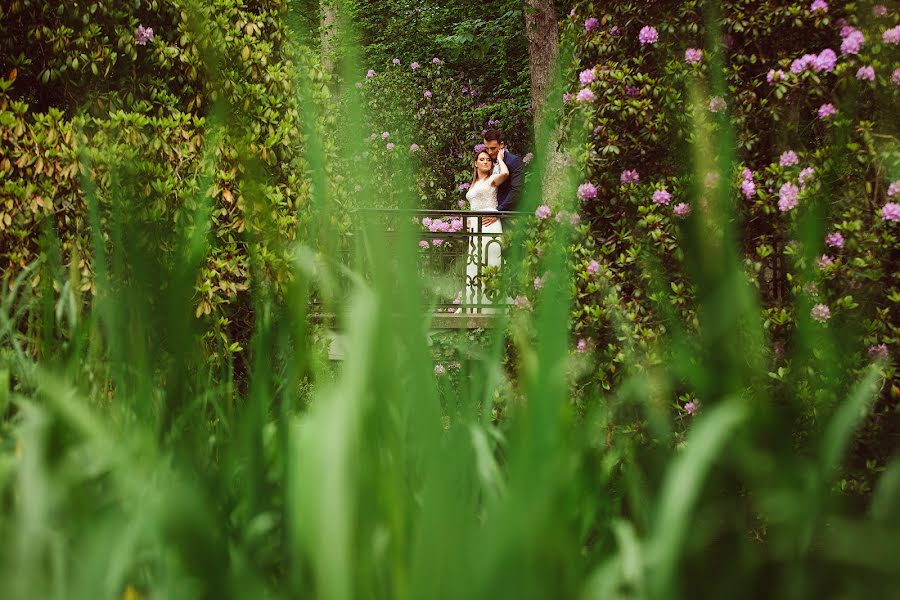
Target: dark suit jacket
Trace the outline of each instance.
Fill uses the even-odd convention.
[[[499,211],[511,211],[517,209],[523,183],[523,169],[524,165],[521,159],[517,156],[505,151],[504,160],[509,170],[510,174],[506,181],[498,187],[498,193],[497,195]]]

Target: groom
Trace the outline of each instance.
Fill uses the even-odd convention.
[[[483,142],[489,155],[496,162],[499,151],[504,150],[503,159],[507,166],[510,174],[506,181],[499,186],[497,191],[498,211],[510,211],[515,210],[518,204],[523,178],[523,163],[519,157],[505,150],[505,141],[503,135],[495,129],[489,129],[485,132]],[[486,227],[496,222],[497,217],[484,217],[482,225]]]

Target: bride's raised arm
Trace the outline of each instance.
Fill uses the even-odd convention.
[[[494,187],[498,187],[509,177],[510,173],[508,168],[503,159],[506,150],[502,148],[498,151],[497,160],[500,170],[498,174],[494,175],[491,184]]]

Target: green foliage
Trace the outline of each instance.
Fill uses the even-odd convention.
[[[526,113],[527,97],[495,98],[489,101],[483,100],[484,91],[468,85],[464,73],[454,72],[437,56],[422,61],[414,70],[409,63],[395,64],[391,62],[373,69],[371,77],[361,78],[369,122],[368,150],[376,160],[378,189],[384,192],[383,196],[368,206],[397,206],[396,199],[392,202],[389,195],[396,194],[396,161],[413,161],[418,165],[416,185],[418,199],[415,206],[422,208],[456,209],[461,196],[459,186],[472,180],[473,148],[482,142],[483,132],[489,128],[500,129],[507,137],[507,146],[520,156],[524,156],[530,146],[530,119]]]
[[[900,90],[890,79],[899,50],[882,39],[882,33],[899,22],[896,11],[872,18],[869,5],[831,3],[828,13],[811,13],[806,3],[726,2],[715,10],[701,2],[580,4],[566,22],[563,37],[575,52],[565,72],[569,97],[564,113],[571,140],[586,139],[571,149],[583,181],[597,186],[597,197],[583,203],[584,226],[569,255],[578,299],[573,312],[573,336],[592,341],[598,368],[583,382],[586,389],[614,389],[628,372],[671,362],[663,340],[680,331],[710,331],[712,318],[696,300],[699,264],[687,257],[699,247],[712,261],[733,238],[741,247],[742,279],[759,290],[768,345],[769,384],[773,398],[799,398],[802,408],[796,422],[799,437],[828,413],[881,343],[894,355],[900,338],[898,292],[896,223],[881,218],[888,185],[900,176],[897,119],[892,115]],[[896,448],[896,429],[884,426],[898,411],[898,399],[887,385],[857,444],[852,467],[864,479],[869,479],[864,463],[883,464]],[[830,308],[830,320],[817,326],[855,340],[839,346],[826,334],[803,337],[798,331],[818,303]],[[831,47],[839,56],[833,72],[806,69],[794,75],[790,68],[793,60]],[[838,20],[863,30],[866,41],[859,54],[841,55]],[[787,182],[799,186],[799,208],[779,211],[779,191]],[[803,346],[820,358],[841,355],[841,363],[826,370],[796,357]],[[646,25],[658,29],[659,42],[641,45],[638,32]],[[878,76],[873,84],[856,79],[862,65],[873,65]],[[780,166],[780,155],[792,149],[800,157],[797,166]],[[826,102],[837,106],[837,115],[820,119],[817,109]],[[703,49],[702,61],[692,64],[684,58],[687,48]],[[575,96],[581,88],[591,89],[597,100],[581,103]],[[624,170],[639,171],[638,183],[620,182]],[[843,247],[825,245],[827,234],[842,234]],[[665,203],[654,202],[653,193],[664,188],[672,197]],[[770,69],[788,73],[782,81],[767,82]],[[583,23],[592,16],[600,20],[596,31],[588,32]],[[744,169],[750,169],[754,188],[742,188]],[[730,215],[724,227],[716,226],[715,211]],[[692,216],[680,218],[673,207],[684,203]],[[715,113],[709,105],[718,95],[725,105]],[[584,69],[594,76],[586,85],[578,81]],[[896,382],[896,369],[888,365],[884,376]],[[599,273],[586,272],[589,261],[598,261]],[[666,273],[664,286],[651,273]]]
[[[320,130],[335,124],[328,112],[327,81],[313,52],[290,42],[283,2],[244,3],[225,1],[197,8],[190,3],[96,3],[58,5],[24,0],[13,3],[7,10],[0,49],[10,81],[0,93],[0,138],[3,148],[0,169],[0,270],[18,272],[38,257],[37,232],[52,226],[61,243],[62,261],[79,268],[78,290],[96,293],[81,176],[89,176],[97,191],[102,223],[114,202],[130,202],[134,217],[146,223],[163,261],[171,261],[172,229],[190,219],[198,193],[211,200],[211,234],[215,242],[196,283],[195,314],[206,319],[211,355],[224,362],[219,346],[239,348],[249,339],[249,288],[254,269],[282,295],[286,284],[286,243],[308,234],[311,186],[301,111],[314,111]],[[209,135],[210,118],[227,117],[227,127],[218,138]],[[136,26],[153,27],[155,36],[144,45],[137,44]],[[335,181],[333,198],[338,208],[343,204],[346,193]],[[332,158],[338,153],[333,141],[326,141],[325,152]],[[337,164],[326,160],[325,172],[333,176]],[[22,55],[17,53],[19,40],[28,40]],[[113,197],[113,182],[123,197]]]

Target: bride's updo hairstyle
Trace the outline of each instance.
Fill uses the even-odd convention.
[[[479,158],[481,154],[487,155],[493,165],[495,162],[490,156],[486,150],[481,150],[474,152],[473,163],[473,177],[471,183],[472,186],[476,183],[478,176],[478,172],[476,163]]]

